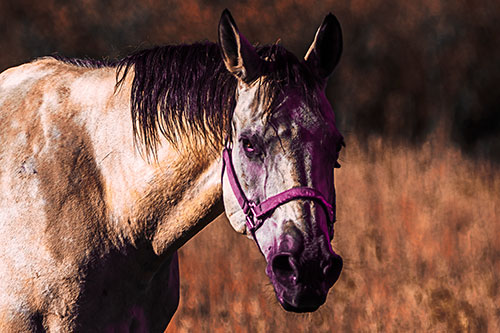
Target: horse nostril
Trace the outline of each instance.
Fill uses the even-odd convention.
[[[336,282],[340,275],[343,266],[343,262],[341,257],[337,255],[334,255],[331,260],[330,263],[323,268],[323,273],[327,282],[329,286],[327,287],[329,288]]]
[[[291,255],[287,254],[282,254],[274,257],[272,261],[272,270],[275,276],[279,283],[283,285],[295,284],[298,276],[298,271],[296,266],[295,261]]]

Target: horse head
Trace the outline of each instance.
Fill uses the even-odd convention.
[[[254,238],[267,262],[266,272],[272,282],[278,301],[287,311],[302,312],[314,311],[325,302],[328,291],[339,277],[342,267],[342,258],[333,251],[331,244],[335,214],[334,168],[339,166],[337,159],[344,140],[336,127],[334,114],[325,94],[326,81],[339,61],[342,49],[342,37],[339,21],[331,14],[327,15],[318,30],[310,48],[302,61],[279,45],[253,47],[239,31],[227,9],[222,15],[219,27],[219,44],[226,67],[238,79],[237,98],[224,154],[223,195],[226,215],[235,230]]]

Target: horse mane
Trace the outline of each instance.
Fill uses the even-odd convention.
[[[208,142],[213,147],[223,140],[223,135],[235,105],[235,94],[237,81],[226,69],[221,57],[217,44],[205,42],[188,45],[169,45],[140,51],[121,60],[118,65],[117,76],[118,86],[133,67],[134,75],[131,92],[131,108],[134,134],[145,146],[148,152],[155,153],[162,135],[174,145],[178,145],[181,140],[184,145],[192,146],[202,142]]]
[[[226,136],[230,136],[232,115],[236,104],[237,80],[225,67],[219,46],[215,43],[203,42],[189,45],[168,45],[139,51],[116,62],[85,59],[70,59],[54,55],[56,59],[75,65],[91,68],[117,67],[117,88],[121,86],[129,72],[133,69],[134,75],[131,91],[131,111],[133,123],[133,130],[136,140],[143,144],[148,155],[156,156],[156,151],[162,136],[178,148],[180,141],[190,147],[199,143],[207,144],[218,152]],[[299,61],[294,55],[279,44],[256,46],[257,54],[270,62],[269,70],[256,79],[260,86],[259,93],[265,102],[269,115],[280,102],[279,96],[286,86],[297,87],[308,104],[317,104],[313,91],[322,82],[307,67],[304,62]]]
[[[83,67],[87,68],[96,69],[107,67],[114,67],[117,65],[117,61],[112,61],[104,59],[101,60],[89,58],[69,58],[59,54],[52,54],[50,57],[68,64],[74,65],[79,67]]]

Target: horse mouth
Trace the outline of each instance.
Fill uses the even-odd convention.
[[[303,296],[301,302],[292,302],[294,301],[289,302],[282,297],[278,297],[279,302],[283,308],[285,310],[289,312],[300,313],[305,313],[312,312],[316,311],[319,307],[325,303],[326,299],[326,295],[321,296],[317,295],[312,297],[311,296],[305,297]],[[296,303],[294,304],[291,303]]]

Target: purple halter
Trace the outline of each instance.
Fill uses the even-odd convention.
[[[278,207],[290,201],[300,199],[305,199],[312,200],[318,203],[323,207],[331,225],[334,223],[334,210],[332,206],[319,191],[313,188],[305,187],[300,187],[292,188],[273,196],[258,204],[252,201],[247,199],[237,179],[232,161],[231,155],[232,151],[230,147],[225,147],[223,151],[223,164],[222,175],[227,168],[228,179],[234,194],[239,204],[246,216],[246,224],[254,239],[256,230],[262,226],[267,215],[271,213]]]

